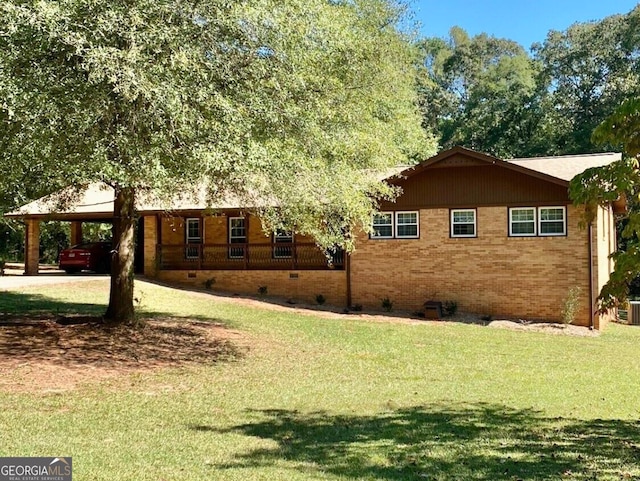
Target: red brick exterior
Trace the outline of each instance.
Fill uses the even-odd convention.
[[[212,289],[235,294],[241,294],[258,295],[260,287],[266,287],[266,294],[283,297],[294,302],[315,303],[317,295],[321,294],[326,300],[327,304],[338,306],[345,306],[347,302],[346,293],[346,274],[344,270],[308,271],[270,270],[226,270],[206,271],[161,271],[157,274],[159,279],[165,281],[191,285],[203,288],[208,280],[213,279]]]
[[[359,303],[368,308],[381,308],[381,298],[390,298],[395,308],[412,311],[420,310],[426,300],[455,301],[459,310],[511,318],[536,319],[558,321],[564,300],[570,288],[580,286],[582,293],[578,324],[589,325],[589,247],[587,230],[579,227],[581,211],[569,205],[567,211],[568,236],[548,237],[508,237],[508,207],[477,207],[477,238],[450,238],[450,209],[429,209],[420,211],[420,238],[403,240],[374,240],[365,235],[359,237],[356,251],[351,258],[352,303]]]

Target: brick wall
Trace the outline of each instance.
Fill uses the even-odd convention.
[[[209,279],[215,279],[212,289],[232,293],[256,295],[259,287],[266,286],[268,295],[282,296],[295,302],[315,303],[316,295],[321,294],[325,297],[328,304],[339,306],[346,306],[346,271],[324,271],[252,270],[233,270],[231,271],[162,271],[158,273],[158,278],[164,281],[203,287],[205,282]]]
[[[40,221],[35,219],[27,219],[25,222],[26,226],[25,231],[25,275],[37,275],[39,271],[40,249]]]
[[[477,212],[477,238],[449,238],[449,209],[420,210],[420,238],[413,240],[370,240],[364,234],[360,237],[351,261],[352,301],[368,308],[380,308],[381,298],[388,297],[397,309],[420,310],[425,300],[456,301],[460,310],[490,315],[531,319],[559,320],[563,301],[572,286],[581,286],[583,293],[577,324],[589,325],[589,270],[588,237],[585,230],[579,228],[580,214],[572,205],[567,207],[568,235],[560,237],[508,237],[508,209],[504,207],[478,207]]]
[[[224,244],[228,243],[227,232],[227,218],[221,214],[217,216],[206,216],[203,218],[204,228],[204,244]],[[185,241],[184,226],[183,228],[183,233],[179,243],[184,243]]]
[[[144,244],[143,248],[144,254],[144,263],[143,272],[145,276],[154,277],[157,272],[157,266],[156,262],[157,252],[156,253],[158,219],[156,215],[143,216],[144,228]]]
[[[180,245],[185,243],[185,223],[183,218],[178,216],[168,215],[161,217],[162,226],[161,227],[161,244]]]
[[[581,220],[581,210],[567,205],[567,236],[553,237],[508,237],[508,209],[504,207],[478,207],[477,212],[477,238],[450,238],[450,209],[424,209],[420,211],[420,238],[409,240],[371,240],[365,235],[360,235],[351,259],[352,304],[362,304],[365,308],[380,309],[382,298],[389,297],[396,309],[419,311],[426,300],[456,301],[459,310],[502,317],[559,321],[564,300],[570,288],[577,286],[582,288],[581,305],[576,323],[589,326],[589,256],[587,231],[578,225]],[[157,273],[159,278],[168,281],[203,286],[206,279],[215,278],[214,289],[231,292],[255,294],[260,286],[267,286],[269,294],[287,297],[300,301],[314,302],[316,294],[323,294],[331,305],[346,305],[346,271],[282,271],[165,271]],[[594,299],[607,278],[613,265],[607,256],[615,246],[614,224],[608,209],[600,209],[594,228]],[[226,243],[226,216],[210,216],[205,218],[205,238],[207,243]],[[163,242],[183,243],[184,221],[177,217],[163,219]],[[262,232],[259,219],[252,216],[249,227],[249,241],[253,243],[267,243],[271,240]],[[609,317],[595,318],[596,327],[603,328]]]

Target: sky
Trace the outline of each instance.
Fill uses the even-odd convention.
[[[420,0],[412,0],[411,6],[421,27],[422,36],[447,37],[449,29],[455,25],[462,27],[472,36],[483,32],[501,38],[512,39],[520,44],[528,50],[534,42],[543,42],[549,30],[565,30],[574,23],[598,20],[610,15],[628,13],[638,4],[638,0]]]

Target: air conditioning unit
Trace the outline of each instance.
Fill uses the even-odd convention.
[[[628,319],[628,323],[634,325],[640,325],[640,301],[629,301]]]

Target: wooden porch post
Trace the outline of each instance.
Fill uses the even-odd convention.
[[[244,213],[245,231],[245,247],[244,266],[245,270],[248,269],[250,260],[249,243],[250,240],[249,235],[250,218],[248,213]]]
[[[26,220],[25,239],[25,275],[38,275],[39,269],[39,260],[40,256],[39,252],[40,244],[40,221],[33,219]]]
[[[70,235],[70,242],[71,246],[73,246],[82,243],[83,238],[82,231],[82,222],[78,221],[72,221],[70,227],[71,232]]]

